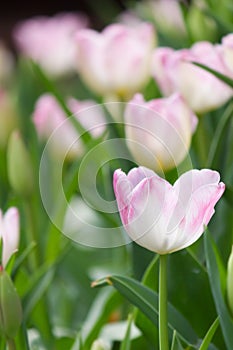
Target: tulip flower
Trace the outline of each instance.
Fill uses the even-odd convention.
[[[75,71],[74,70],[76,65],[76,45],[74,37],[74,33],[87,26],[88,22],[86,17],[83,15],[71,13],[61,13],[50,17],[42,16],[29,19],[17,25],[14,31],[14,36],[16,44],[20,51],[26,56],[38,62],[47,73],[55,77],[59,77]]]
[[[94,341],[91,347],[91,350],[110,350],[110,347],[109,342],[108,344],[105,340],[101,339],[98,339]]]
[[[127,176],[121,169],[115,170],[113,184],[116,198],[122,222],[126,231],[132,240],[147,249],[163,255],[177,251],[187,247],[197,241],[204,231],[214,213],[214,207],[224,192],[225,186],[220,180],[219,172],[206,169],[198,170],[191,170],[180,176],[173,186],[168,182],[149,169],[144,167],[131,169]]]
[[[203,64],[225,75],[229,75],[229,71],[223,61],[220,48],[211,44],[208,42],[198,42],[191,47],[190,49],[174,50],[166,48],[159,48],[154,51],[152,62],[152,74],[157,82],[163,94],[167,96],[176,91],[180,92],[186,100],[190,107],[197,113],[204,113],[217,108],[224,104],[232,95],[232,89],[222,82],[212,74],[192,64],[193,61]]]
[[[109,95],[116,95],[123,99],[127,99],[144,86],[148,82],[150,75],[150,70],[151,54],[155,41],[155,35],[152,24],[146,23],[139,23],[138,25],[132,26],[128,26],[121,24],[112,24],[105,28],[101,34],[97,32],[89,29],[79,31],[77,35],[78,53],[78,69],[85,83],[96,93],[104,96]]]
[[[19,214],[17,208],[13,207],[12,207],[7,210],[7,212],[3,215],[1,211],[0,212],[0,237],[2,241],[2,266],[5,267],[13,254],[17,251],[19,242]]]
[[[160,172],[173,168],[181,163],[188,153],[192,135],[195,130],[197,123],[197,118],[190,109],[183,99],[179,94],[175,94],[168,98],[157,99],[145,102],[142,95],[136,94],[132,100],[127,104],[124,117],[125,121],[126,142],[134,158],[139,165],[143,165]]]
[[[84,149],[82,141],[81,142],[80,137],[70,120],[67,119],[65,114],[54,97],[48,94],[44,94],[37,101],[33,115],[33,120],[39,136],[43,139],[47,140],[51,135],[50,143],[53,153],[59,157],[67,157],[70,159],[82,155]],[[91,133],[94,138],[101,136],[105,129],[106,123],[103,111],[100,106],[96,105],[93,101],[88,100],[84,101],[79,101],[70,97],[68,101],[68,105],[70,109],[74,114],[74,117],[77,118],[84,128]]]

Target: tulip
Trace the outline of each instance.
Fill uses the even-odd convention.
[[[2,240],[2,266],[5,267],[13,254],[18,250],[19,238],[19,214],[17,208],[13,207],[12,207],[7,210],[7,212],[3,215],[1,211],[0,212],[0,237]]]
[[[138,164],[146,166],[154,170],[159,172],[168,170],[180,164],[184,159],[188,153],[189,148],[191,141],[192,134],[195,130],[197,123],[197,118],[190,109],[183,99],[179,94],[175,94],[168,98],[157,99],[145,102],[142,95],[136,94],[132,100],[127,105],[125,111],[125,128],[127,145]]]
[[[18,122],[18,116],[14,105],[13,100],[9,94],[5,91],[0,89],[0,149],[4,149],[7,145],[9,137],[14,128],[17,126]]]
[[[46,140],[50,138],[49,143],[51,147],[53,154],[59,157],[67,157],[71,160],[83,154],[84,147],[79,135],[69,119],[67,119],[65,114],[54,97],[48,94],[44,94],[37,101],[33,115],[33,120],[38,134],[41,138]],[[74,114],[74,116],[91,135],[95,138],[99,137],[105,131],[106,123],[103,111],[100,106],[96,105],[93,101],[88,100],[84,101],[79,101],[70,97],[68,101],[68,105],[70,109]]]
[[[220,48],[211,44],[208,42],[198,42],[189,49],[177,50],[159,48],[154,51],[152,62],[152,74],[157,82],[163,94],[167,96],[172,92],[178,91],[182,94],[191,108],[197,113],[204,113],[217,108],[224,104],[232,95],[232,89],[222,82],[212,74],[192,64],[193,61],[203,64],[225,75],[229,75],[229,71],[223,61]]]
[[[83,15],[71,13],[62,13],[51,17],[42,16],[29,19],[17,25],[14,31],[14,38],[17,46],[24,55],[38,62],[47,73],[55,77],[59,77],[74,72],[76,64],[76,46],[74,37],[74,33],[87,26],[87,18]]]
[[[82,30],[77,34],[78,54],[78,58],[79,64],[78,69],[85,83],[96,93],[104,96],[109,95],[116,95],[123,99],[127,99],[144,86],[148,82],[150,75],[150,70],[151,54],[155,41],[155,34],[152,25],[147,23],[139,23],[138,25],[132,26],[128,26],[121,24],[112,24],[105,28],[101,34],[93,30]]]
[[[197,241],[204,231],[214,213],[214,207],[224,192],[225,186],[220,180],[219,172],[206,169],[198,170],[191,170],[180,176],[173,186],[168,182],[146,167],[133,168],[127,175],[119,169],[114,172],[114,176],[113,185],[118,207],[123,225],[130,238],[138,244],[149,250],[163,255],[177,251],[187,247]]]

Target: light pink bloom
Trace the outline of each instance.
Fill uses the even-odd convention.
[[[14,32],[14,36],[17,46],[23,54],[39,63],[45,71],[53,76],[61,76],[74,71],[77,59],[76,54],[76,45],[74,37],[76,32],[87,26],[87,18],[83,15],[72,13],[61,13],[50,17],[42,16],[29,19],[22,22],[17,25]]]
[[[200,68],[195,66],[190,62],[194,61],[205,65],[225,75],[229,75],[229,72],[222,59],[219,46],[215,46],[208,42],[198,42],[189,49],[184,49],[176,51],[168,48],[159,48],[154,51],[152,62],[152,74],[157,82],[163,94],[167,96],[173,92],[177,91],[182,94],[192,109],[198,113],[203,113],[217,108],[224,104],[232,95],[232,89],[222,82],[212,74]]]
[[[7,264],[12,255],[18,250],[19,238],[19,214],[17,208],[13,207],[12,207],[7,210],[7,212],[3,215],[1,209],[0,212],[0,237],[2,240],[2,264],[4,268]]]
[[[81,155],[84,149],[83,144],[79,137],[79,135],[71,121],[72,120],[67,119],[65,114],[54,97],[48,94],[44,94],[37,101],[33,115],[33,121],[39,136],[46,141],[50,138],[49,142],[54,154],[64,157],[67,156],[71,159]],[[100,137],[106,127],[106,123],[103,111],[94,101],[87,100],[83,101],[79,101],[71,97],[68,101],[68,105],[73,114],[72,118],[76,118],[85,129],[91,133],[94,138]]]
[[[155,34],[152,25],[147,23],[140,23],[133,27],[120,24],[112,24],[105,28],[101,34],[93,30],[82,30],[77,35],[79,71],[86,84],[94,91],[99,94],[106,95],[111,95],[115,94],[121,97],[126,98],[141,89],[149,79],[150,71],[151,53],[155,43]]]
[[[189,171],[180,176],[173,186],[164,179],[160,177],[151,170],[143,167],[139,167],[131,170],[127,175],[119,169],[115,171],[113,184],[119,211],[123,225],[131,239],[140,245],[152,251],[162,254],[171,253],[182,249],[191,245],[199,239],[214,213],[214,207],[224,192],[225,186],[222,182],[219,183],[220,177],[218,172],[206,169]]]
[[[159,172],[170,169],[180,164],[184,159],[188,153],[193,132],[195,131],[198,120],[182,97],[178,94],[174,94],[168,98],[161,98],[145,102],[141,94],[136,94],[132,100],[126,106],[124,119],[125,123],[126,139],[127,144],[134,158],[139,165],[143,165]]]
[[[222,38],[222,43],[221,48],[223,56],[223,59],[226,65],[230,71],[231,73],[231,77],[232,79],[233,69],[233,34],[231,33]]]

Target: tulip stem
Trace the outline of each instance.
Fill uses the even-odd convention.
[[[159,280],[159,349],[162,350],[169,350],[168,333],[167,310],[167,255],[160,255],[160,259]]]
[[[7,342],[7,346],[8,350],[16,350],[16,348],[15,343],[13,339],[8,339]]]

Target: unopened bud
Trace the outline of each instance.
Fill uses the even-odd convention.
[[[8,139],[13,130],[17,125],[18,121],[18,118],[14,104],[11,98],[6,91],[2,90],[0,90],[0,149],[4,149],[7,145]],[[1,63],[1,58],[0,61]]]
[[[9,141],[7,158],[8,166],[8,172],[9,180],[10,184],[16,193],[25,196],[29,195],[33,189],[34,180],[33,169],[31,160],[30,155],[25,145],[19,132],[18,131],[14,131],[11,136]]]
[[[98,339],[94,341],[92,345],[91,350],[110,350],[110,346],[109,343],[108,343],[102,339]]]
[[[16,335],[22,321],[22,309],[20,299],[15,288],[13,283],[10,277],[4,269],[0,266],[0,332],[5,338],[13,339]]]

